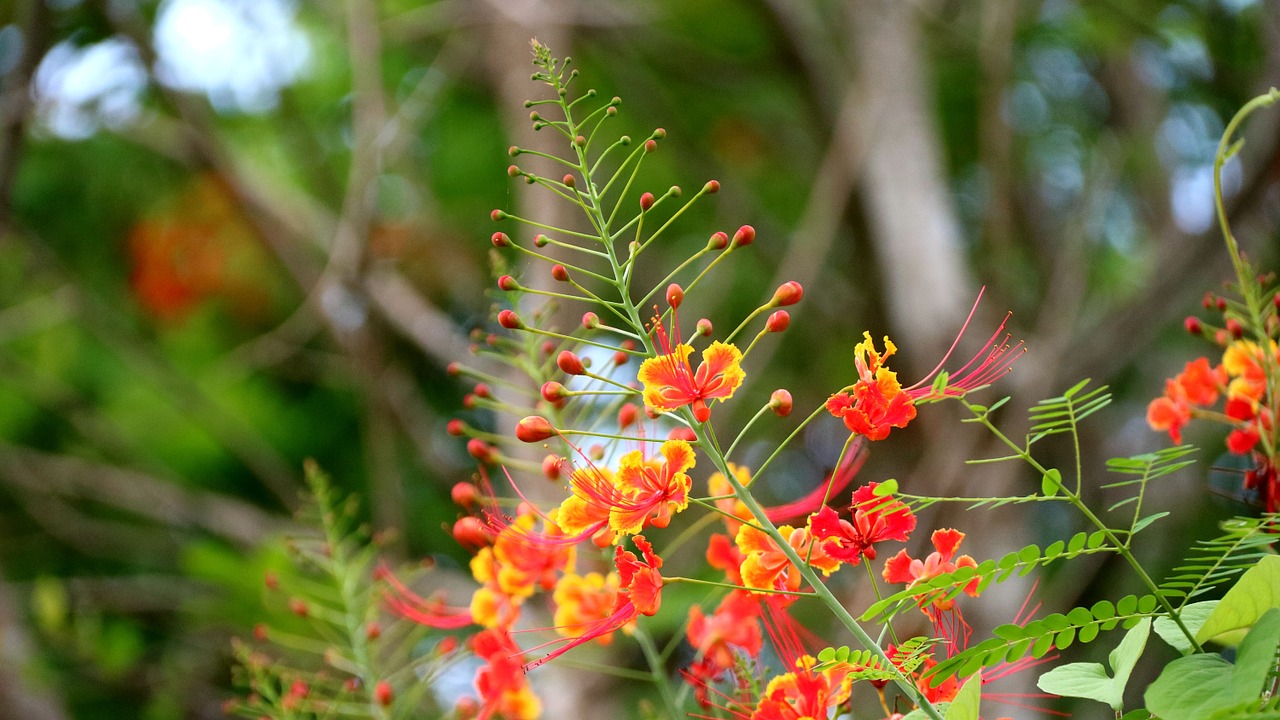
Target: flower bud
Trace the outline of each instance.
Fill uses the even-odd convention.
[[[461,518],[454,523],[452,530],[453,537],[462,546],[470,550],[478,549],[492,543],[493,534],[478,517],[468,515]]]
[[[720,188],[720,183],[716,180],[710,180],[705,184],[703,189],[704,193],[709,194],[713,194],[718,192]]]
[[[771,301],[771,305],[782,307],[793,305],[799,302],[803,296],[803,288],[797,281],[789,281],[782,284],[776,289]]]
[[[449,363],[446,368],[447,374],[452,377],[455,377],[461,374],[464,368],[461,363],[455,361]]]
[[[494,246],[500,248],[504,248],[511,245],[511,240],[504,232],[496,232],[491,236],[491,241]]]
[[[494,209],[491,213],[491,219],[496,222],[496,221],[500,221],[508,217],[508,214],[504,211],[500,209]]]
[[[1225,330],[1216,330],[1214,336],[1214,343],[1222,347],[1226,345],[1230,336]]]
[[[709,239],[707,247],[710,249],[718,250],[722,250],[728,246],[729,242],[729,238],[727,234],[722,231],[714,232]]]
[[[520,290],[520,286],[513,276],[509,275],[502,275],[498,281],[498,286],[501,290],[509,292]]]
[[[666,290],[666,299],[669,306],[674,310],[678,308],[682,302],[684,297],[684,292],[680,285],[676,283],[671,283]]]
[[[668,436],[668,440],[681,440],[692,443],[697,441],[697,436],[692,428],[685,426],[680,426],[673,429]]]
[[[560,352],[557,358],[557,366],[564,372],[570,375],[581,375],[585,374],[585,368],[580,358],[574,352],[567,350]]]
[[[459,437],[465,434],[466,430],[466,425],[461,419],[450,419],[446,425],[446,430],[449,435]]]
[[[766,332],[775,333],[785,331],[789,326],[790,320],[789,313],[784,310],[778,310],[771,314],[768,319],[765,326]]]
[[[732,245],[736,247],[749,245],[754,241],[756,233],[755,229],[749,225],[742,225],[735,233],[732,239]]]
[[[493,462],[496,449],[492,445],[479,438],[471,438],[466,445],[468,453],[481,463],[489,464]]]
[[[289,611],[298,616],[306,618],[309,614],[309,608],[305,601],[299,598],[295,597],[289,599],[287,604]]]
[[[1273,303],[1274,307],[1280,310],[1280,292],[1277,292],[1273,297]]]
[[[463,397],[462,404],[465,409],[474,409],[477,404],[477,397],[472,393],[468,393]]]
[[[264,586],[269,590],[276,590],[279,586],[279,578],[276,572],[272,571],[267,571],[264,575]]]
[[[512,164],[507,168],[507,172],[508,176],[513,178],[518,176],[522,173],[517,165]]]
[[[655,204],[655,198],[653,194],[649,192],[646,192],[641,195],[639,202],[642,211],[647,211]]]
[[[1200,320],[1194,316],[1187,316],[1184,321],[1184,326],[1187,332],[1193,335],[1200,336],[1203,332],[1203,328]]]
[[[266,625],[261,623],[259,623],[254,626],[253,633],[254,639],[260,642],[265,642],[268,638],[268,629]]]
[[[548,381],[541,386],[541,395],[546,401],[554,404],[559,403],[565,400],[569,397],[566,389],[561,383],[554,381]]]
[[[785,389],[777,389],[771,395],[769,405],[770,409],[779,417],[788,417],[792,410],[793,402],[791,394]]]
[[[548,356],[555,350],[556,344],[550,340],[545,340],[540,346],[541,355]]]
[[[366,624],[365,630],[366,638],[371,641],[376,640],[380,637],[382,631],[380,626],[377,622],[371,621]]]
[[[1216,305],[1216,299],[1212,292],[1206,292],[1202,299],[1202,304],[1205,309],[1213,309]]]
[[[620,366],[625,364],[628,362],[629,358],[627,353],[620,351],[616,351],[612,357],[613,364],[616,366]]]
[[[561,282],[569,282],[569,275],[567,270],[563,264],[557,264],[552,266],[551,273],[554,280]]]
[[[449,635],[443,638],[437,643],[433,651],[435,657],[442,657],[455,651],[458,646],[458,640],[456,636]]]
[[[457,505],[465,509],[469,509],[473,507],[479,495],[478,490],[474,484],[470,482],[458,482],[451,488],[451,499]]]
[[[517,423],[515,435],[518,439],[526,443],[534,443],[544,441],[554,436],[557,432],[547,419],[541,416],[527,416]]]
[[[554,482],[560,479],[561,475],[562,459],[553,454],[549,454],[542,460],[542,471],[544,476],[550,481]]]
[[[586,453],[589,459],[594,462],[598,462],[602,461],[605,455],[605,448],[600,444],[593,444],[588,448]]]
[[[702,318],[697,322],[695,332],[697,336],[708,337],[713,333],[713,324],[708,318]]]
[[[473,389],[473,394],[480,398],[489,398],[492,396],[491,391],[488,385],[484,383],[477,383]]]
[[[1241,323],[1236,318],[1229,318],[1226,322],[1226,329],[1234,338],[1239,339],[1243,337],[1244,329]]]
[[[389,682],[382,680],[376,683],[373,694],[375,702],[382,707],[386,707],[390,706],[393,700],[393,692],[392,687]]]
[[[619,409],[617,421],[620,430],[628,428],[638,419],[639,411],[638,407],[633,403],[626,403]]]
[[[1216,303],[1217,310],[1225,312],[1227,308],[1227,303],[1225,299],[1226,298],[1218,297]]]
[[[593,312],[586,312],[582,317],[582,326],[587,329],[594,329],[598,327],[600,323],[598,315]]]
[[[586,137],[582,135],[579,135],[574,138],[574,144],[578,147],[584,147],[587,143]]]
[[[501,326],[508,329],[519,329],[524,326],[518,315],[513,310],[505,309],[498,313],[498,321]]]
[[[549,238],[543,234],[536,234],[533,239],[534,245],[539,248],[545,247],[549,242]]]
[[[576,180],[572,174],[566,174],[563,178],[562,182],[566,186],[572,190],[576,185]]]
[[[517,146],[513,145],[508,148],[508,153],[510,157],[515,157],[521,154],[521,149]],[[531,114],[536,116],[536,112]]]
[[[657,139],[664,139],[667,135],[667,131],[663,128],[660,127],[655,129],[651,136],[652,138]]]
[[[657,150],[657,143],[652,139],[648,139],[644,144],[644,148],[646,153],[651,153]]]

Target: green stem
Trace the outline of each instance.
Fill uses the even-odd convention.
[[[638,622],[634,635],[644,654],[651,670],[650,676],[657,687],[672,720],[683,716],[674,690],[664,667],[661,656],[653,640]]]

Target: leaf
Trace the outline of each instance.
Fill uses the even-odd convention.
[[[1217,654],[1195,654],[1172,661],[1143,695],[1148,709],[1164,720],[1201,720],[1219,711],[1257,700],[1265,687],[1275,659],[1276,648],[1280,641],[1280,609],[1272,608],[1262,615],[1240,645],[1236,664],[1232,665]]]
[[[1203,643],[1226,632],[1250,627],[1268,610],[1280,607],[1280,556],[1272,555],[1261,558],[1255,566],[1244,573],[1237,582],[1225,595],[1197,633],[1196,642]]]
[[[1062,478],[1061,473],[1057,468],[1047,470],[1042,479],[1042,494],[1047,497],[1052,497],[1056,495],[1061,487],[1062,483]]]
[[[1184,655],[1190,652],[1192,648],[1190,641],[1174,621],[1168,617],[1160,617],[1155,620],[1154,627],[1155,631],[1164,641]],[[1179,614],[1184,624],[1190,632],[1195,633],[1199,630],[1220,601],[1212,600],[1193,603],[1185,606],[1181,609]]]
[[[980,673],[977,673],[967,679],[948,707],[943,720],[979,720],[980,699],[982,682]]]
[[[1141,622],[1129,631],[1108,659],[1115,675],[1109,677],[1101,664],[1080,662],[1064,665],[1047,672],[1039,678],[1037,685],[1043,691],[1059,695],[1092,699],[1107,704],[1119,713],[1123,707],[1123,693],[1136,662],[1143,652],[1151,627],[1150,618],[1143,618]]]
[[[1153,522],[1170,514],[1169,512],[1160,512],[1145,517],[1136,522],[1133,526],[1130,533],[1131,535],[1135,535]]]

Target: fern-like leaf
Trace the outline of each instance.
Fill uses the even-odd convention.
[[[1090,381],[1086,379],[1081,381],[1058,397],[1046,399],[1039,402],[1029,410],[1029,417],[1032,424],[1027,439],[1028,446],[1045,437],[1055,434],[1074,431],[1080,421],[1098,411],[1110,403],[1111,397],[1105,385],[1085,391]]]
[[[1255,564],[1260,558],[1272,553],[1270,547],[1276,540],[1274,532],[1280,514],[1266,514],[1257,518],[1236,518],[1223,524],[1224,534],[1211,540],[1197,542],[1182,565],[1174,568],[1171,575],[1160,586],[1160,591],[1170,598],[1181,597],[1179,607],[1229,581]]]

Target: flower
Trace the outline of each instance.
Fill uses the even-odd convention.
[[[619,574],[611,572],[607,576],[593,571],[584,576],[568,572],[558,581],[552,598],[556,607],[554,619],[556,632],[567,638],[579,637],[589,630],[594,622],[611,616],[618,594]],[[612,631],[595,636],[596,641],[602,645],[608,645],[612,640]]]
[[[1212,368],[1206,358],[1202,357],[1186,364],[1182,372],[1167,381],[1164,395],[1151,401],[1148,406],[1147,419],[1149,426],[1155,431],[1167,431],[1174,443],[1182,443],[1181,429],[1191,420],[1193,406],[1210,406],[1216,402],[1221,391],[1227,386],[1229,362]]]
[[[908,589],[943,574],[955,572],[961,567],[977,567],[977,562],[966,554],[955,559],[955,554],[966,534],[954,529],[935,530],[931,537],[935,550],[923,560],[910,558],[904,549],[886,562],[883,574],[884,579],[891,583],[906,583]],[[944,612],[954,609],[954,600],[948,598],[944,590],[919,597],[922,610],[932,618],[936,619],[936,614],[929,609]],[[974,577],[964,586],[963,591],[971,596],[977,597],[979,579]]]
[[[685,471],[695,466],[696,458],[689,443],[682,440],[667,440],[659,448],[660,458],[645,459],[641,450],[633,451],[623,456],[616,474],[590,466],[584,469],[575,469],[570,475],[571,496],[563,502],[557,514],[557,521],[563,531],[572,536],[597,536],[608,531],[623,535],[639,533],[645,526],[666,527],[672,515],[687,508],[691,480]]]
[[[853,512],[852,522],[841,519],[831,507],[824,507],[811,518],[810,526],[815,537],[823,540],[822,549],[830,556],[847,563],[857,564],[864,555],[869,561],[876,558],[874,543],[886,540],[907,541],[916,524],[916,517],[909,507],[888,495],[876,495],[877,483],[870,483],[855,491],[851,508]]]
[[[777,677],[770,681],[754,712],[750,715],[750,720],[810,720],[829,717],[832,709],[849,699],[851,682],[846,670],[838,666],[821,672],[813,672],[817,660],[805,654],[796,661],[796,670]]]
[[[739,529],[735,542],[744,557],[740,570],[744,586],[757,590],[781,590],[794,592],[800,588],[801,576],[793,567],[791,562],[770,536],[753,526],[744,524]],[[793,550],[811,566],[821,571],[828,576],[839,567],[840,561],[828,555],[806,528],[793,528],[785,525],[777,528]]]
[[[762,633],[758,618],[760,613],[759,603],[749,594],[741,591],[733,591],[725,597],[712,615],[706,616],[699,605],[693,605],[690,609],[686,640],[697,651],[699,659],[695,664],[695,675],[710,678],[735,666],[734,649],[738,649],[753,657],[759,654],[762,646]]]
[[[833,395],[826,403],[827,410],[833,415],[842,419],[849,430],[873,441],[885,439],[893,427],[904,428],[917,414],[911,396],[905,393],[894,372],[883,366],[884,360],[896,352],[896,347],[888,337],[884,338],[885,352],[882,356],[876,349],[869,332],[864,332],[864,341],[855,347],[855,364],[860,379],[852,386],[852,394],[843,392]]]
[[[693,351],[692,346],[679,342],[678,332],[674,348],[660,319],[654,318],[654,341],[661,354],[644,360],[638,372],[638,378],[644,385],[643,395],[646,406],[659,413],[669,412],[690,404],[696,421],[705,422],[709,419],[710,411],[706,401],[717,399],[724,400],[730,398],[743,381],[745,374],[740,365],[743,353],[733,344],[715,341],[702,352],[702,361],[695,372],[690,365],[689,357]]]
[[[479,717],[500,716],[509,720],[533,720],[541,714],[541,702],[533,693],[521,668],[524,657],[520,649],[505,630],[487,629],[473,636],[470,642],[472,650],[486,662],[477,672],[474,683],[483,704]]]
[[[641,535],[635,535],[632,540],[641,554],[641,558],[619,546],[615,550],[615,566],[618,577],[617,590],[612,612],[573,629],[577,634],[559,647],[538,659],[523,665],[525,671],[535,668],[582,644],[605,636],[632,623],[640,615],[652,616],[660,609],[663,580],[659,571],[663,564],[662,559],[653,552],[651,544]],[[531,649],[536,650],[562,641],[554,640]]]

